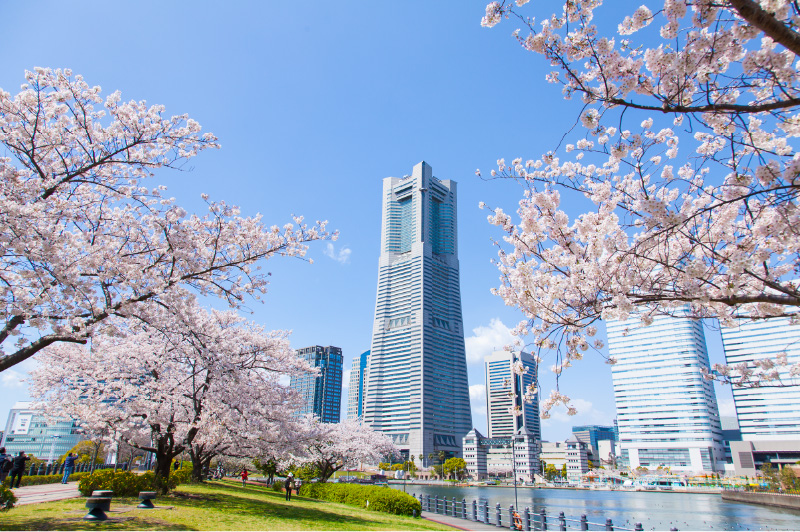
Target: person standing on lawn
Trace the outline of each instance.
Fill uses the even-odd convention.
[[[66,485],[70,476],[74,471],[75,463],[77,459],[77,454],[73,453],[69,453],[67,457],[64,462],[64,470],[63,477],[61,483]]]
[[[14,458],[12,468],[10,472],[10,476],[11,480],[9,486],[19,488],[23,474],[24,474],[25,462],[31,459],[30,457],[26,456],[24,451],[19,451],[18,456]],[[14,486],[14,479],[16,476],[16,486]]]
[[[300,496],[299,495],[300,488],[302,484],[302,479],[298,478],[295,481],[295,485],[296,495]]]
[[[291,499],[292,490],[295,486],[293,473],[290,472],[285,482],[285,497],[286,501],[290,501]]]
[[[243,469],[241,473],[242,485],[244,487],[246,486],[246,482],[248,478],[248,472],[245,467],[245,469]]]

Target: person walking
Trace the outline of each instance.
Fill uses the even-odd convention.
[[[300,488],[302,484],[302,479],[298,478],[297,480],[296,478],[295,485],[296,495],[298,495],[299,497]]]
[[[10,483],[10,487],[14,487],[19,488],[24,472],[25,462],[32,459],[26,455],[24,451],[19,451],[18,456],[14,458],[12,468],[10,471],[10,475],[11,479]],[[16,486],[14,486],[14,480],[16,476]]]
[[[242,485],[244,487],[246,486],[246,482],[248,478],[248,472],[245,467],[245,469],[243,469],[241,473]]]
[[[0,447],[0,485],[5,479],[13,466],[13,456],[6,453],[5,447]]]
[[[291,499],[292,490],[295,486],[293,473],[290,472],[285,482],[285,497],[286,501],[290,501]]]
[[[63,484],[67,484],[70,476],[74,472],[75,464],[77,457],[77,453],[69,453],[67,457],[64,462],[64,470],[63,477],[61,483]]]

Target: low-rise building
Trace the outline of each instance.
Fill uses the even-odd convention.
[[[76,420],[65,418],[53,418],[44,415],[43,411],[33,408],[31,402],[16,402],[10,411],[0,446],[5,447],[7,453],[15,455],[20,451],[40,459],[50,461],[56,460],[85,438],[80,429]]]
[[[573,436],[565,442],[566,451],[565,454],[567,470],[567,481],[572,484],[577,484],[581,482],[581,477],[589,471],[588,462],[588,444]]]

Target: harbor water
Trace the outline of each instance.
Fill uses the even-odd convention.
[[[517,493],[520,510],[528,506],[533,513],[539,513],[542,508],[546,509],[549,521],[556,518],[559,512],[563,512],[567,518],[578,520],[583,513],[591,523],[603,523],[610,517],[616,526],[633,529],[636,522],[642,523],[644,530],[668,530],[673,527],[683,531],[690,530],[800,530],[800,511],[750,504],[734,503],[722,500],[719,494],[697,493],[555,489],[519,487]],[[454,497],[460,502],[463,498],[471,505],[472,500],[487,499],[490,509],[490,515],[494,516],[494,507],[499,502],[504,512],[515,500],[514,487],[496,486],[454,487],[439,485],[409,485],[405,489],[410,494],[445,497],[451,501]],[[403,490],[403,485],[393,484],[393,488]]]

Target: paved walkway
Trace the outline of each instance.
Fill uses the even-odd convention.
[[[18,500],[16,505],[32,504],[81,497],[78,488],[78,482],[74,481],[67,484],[55,483],[30,486],[25,486],[13,489],[14,493]]]
[[[496,532],[501,529],[493,525],[488,525],[481,522],[475,522],[441,514],[437,514],[432,512],[422,511],[421,513],[421,517],[428,520],[460,529],[470,531],[487,531],[491,530]]]

